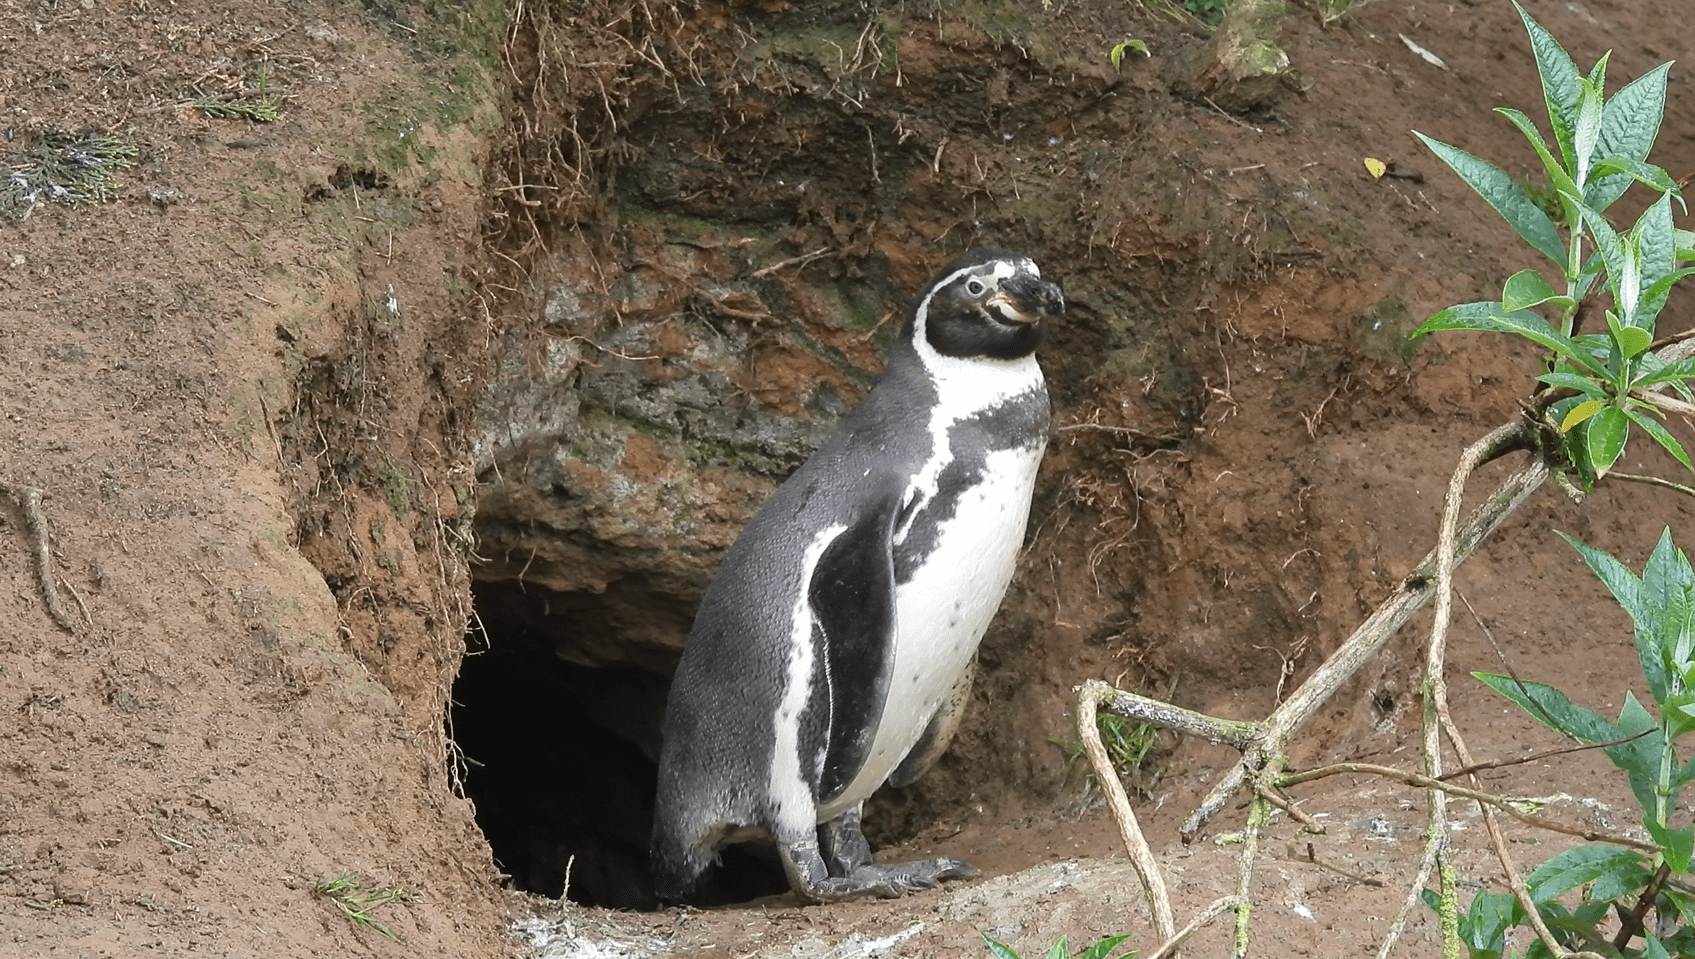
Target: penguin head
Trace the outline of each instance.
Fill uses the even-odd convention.
[[[1064,297],[1057,286],[1042,279],[1038,267],[1029,258],[999,249],[978,249],[963,254],[943,269],[922,291],[907,322],[906,335],[947,357],[1013,360],[1033,354],[1046,334],[1042,320],[1064,312]]]

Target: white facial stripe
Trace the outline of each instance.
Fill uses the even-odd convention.
[[[837,524],[820,531],[806,549],[791,615],[791,633],[784,695],[775,720],[775,737],[768,795],[776,798],[774,817],[781,828],[803,835],[815,825],[815,808],[812,793],[802,773],[798,724],[810,697],[814,660],[813,634],[814,619],[809,600],[810,574],[829,545],[849,527]]]
[[[967,276],[977,276],[996,289],[1002,281],[1024,272],[1039,277],[1039,270],[1029,258],[1019,258],[959,269],[945,277],[919,303],[915,312],[914,347],[938,394],[928,425],[933,451],[909,488],[908,499],[932,500],[939,492],[939,476],[953,459],[948,447],[948,432],[955,422],[1018,395],[1043,387],[1043,375],[1033,355],[1013,360],[949,357],[937,352],[927,339],[928,310],[936,293]],[[903,543],[917,514],[913,511],[905,525],[895,531],[895,543]]]

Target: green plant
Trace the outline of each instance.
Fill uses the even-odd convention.
[[[87,203],[102,202],[110,198],[116,187],[115,171],[133,166],[137,151],[135,147],[105,134],[94,132],[76,134],[48,132],[42,134],[25,150],[0,155],[7,169],[0,183],[0,207],[14,208],[19,220],[26,220],[41,203],[51,201],[75,207]]]
[[[1111,713],[1101,712],[1096,716],[1096,727],[1114,769],[1126,772],[1141,765],[1148,756],[1159,748],[1159,727],[1151,723],[1134,720]],[[1069,776],[1073,766],[1085,756],[1085,747],[1080,741],[1061,737],[1050,737],[1048,741],[1062,750],[1066,756],[1063,776]],[[1085,796],[1093,786],[1092,773],[1085,782]]]
[[[252,96],[231,96],[205,95],[197,98],[190,104],[213,117],[223,119],[246,119],[254,122],[267,123],[276,122],[281,117],[282,98],[268,90],[268,69],[262,62],[259,67],[256,93]]]
[[[1686,883],[1695,842],[1695,825],[1675,822],[1680,789],[1695,777],[1695,760],[1681,761],[1674,742],[1695,729],[1695,572],[1666,529],[1639,577],[1607,553],[1565,536],[1633,620],[1637,654],[1652,702],[1652,709],[1627,691],[1616,721],[1573,703],[1554,686],[1508,676],[1475,672],[1477,678],[1553,730],[1584,743],[1595,745],[1625,774],[1642,812],[1641,823],[1660,849],[1656,851],[1596,843],[1579,846],[1548,859],[1527,876],[1526,889],[1541,918],[1565,947],[1604,950],[1611,955],[1652,957],[1695,954],[1695,889]],[[1527,914],[1515,896],[1483,890],[1460,920],[1460,934],[1474,959],[1503,957],[1506,931],[1514,925],[1529,925]],[[1570,910],[1554,898],[1583,886],[1582,903]],[[1599,926],[1615,914],[1621,919],[1618,931],[1609,943]],[[1640,951],[1626,949],[1637,934],[1645,941]],[[1434,893],[1426,893],[1426,901],[1436,907]],[[1525,954],[1538,956],[1539,943]]]
[[[370,914],[377,908],[396,903],[415,903],[421,901],[417,893],[398,887],[383,887],[360,879],[351,873],[344,872],[333,878],[317,882],[310,891],[330,900],[351,921],[357,925],[365,925],[391,941],[400,942],[400,937]]]
[[[1181,0],[1180,6],[1198,21],[1210,26],[1216,26],[1222,19],[1227,6],[1227,0]]]
[[[1138,51],[1145,56],[1152,56],[1146,42],[1138,39],[1129,39],[1114,46],[1109,53],[1109,61],[1114,68],[1118,69],[1126,52],[1133,50]]]
[[[1530,36],[1556,146],[1551,150],[1533,121],[1516,109],[1498,108],[1529,142],[1541,160],[1555,204],[1533,195],[1497,166],[1443,142],[1416,133],[1455,173],[1482,196],[1528,244],[1551,260],[1561,276],[1557,288],[1534,269],[1520,270],[1504,282],[1501,299],[1454,306],[1432,315],[1412,336],[1439,330],[1486,330],[1516,334],[1553,352],[1551,366],[1538,378],[1547,386],[1531,405],[1564,457],[1565,470],[1587,491],[1618,462],[1633,426],[1648,434],[1686,467],[1693,468],[1688,454],[1658,420],[1668,411],[1690,412],[1695,399],[1685,382],[1695,375],[1695,358],[1664,362],[1654,347],[1655,321],[1674,283],[1695,271],[1677,264],[1695,258],[1695,235],[1672,225],[1672,201],[1683,202],[1671,177],[1647,160],[1664,112],[1667,63],[1650,71],[1606,99],[1603,93],[1608,56],[1603,56],[1585,77],[1550,34],[1515,3]],[[1634,182],[1661,192],[1628,232],[1616,232],[1604,214]],[[1584,333],[1580,326],[1601,293],[1607,294],[1604,332]],[[1681,395],[1681,401],[1660,392],[1668,386]]]
[[[1082,952],[1072,955],[1064,937],[1055,942],[1045,955],[1044,959],[1113,959],[1113,952],[1120,943],[1129,938],[1129,935],[1107,936]],[[979,933],[996,959],[1022,959],[1019,955],[1011,948],[989,936],[985,931]],[[1118,955],[1117,959],[1128,959],[1133,956],[1135,952],[1126,952]]]

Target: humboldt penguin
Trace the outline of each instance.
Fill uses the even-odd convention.
[[[804,900],[820,903],[867,895],[891,897],[975,873],[963,862],[947,858],[874,864],[860,826],[861,805],[884,782],[909,783],[943,751],[967,700],[977,648],[1013,575],[1026,527],[1034,481],[1050,430],[1049,398],[1034,354],[1045,333],[1044,321],[1064,311],[1063,293],[1025,256],[989,248],[961,254],[926,285],[912,304],[883,374],[860,407],[768,500],[736,541],[704,595],[671,687],[663,726],[652,852],[659,898],[681,900],[722,846],[764,833],[774,839],[791,887]]]

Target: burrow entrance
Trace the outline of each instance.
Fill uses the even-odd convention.
[[[473,598],[481,630],[471,634],[449,706],[449,731],[465,758],[464,785],[494,856],[517,889],[600,907],[646,909],[657,907],[648,855],[663,709],[676,654],[645,644],[616,642],[621,617],[631,602],[643,603],[654,617],[673,620],[683,636],[693,611],[625,580],[599,594],[563,593],[512,581],[473,583]],[[727,847],[720,864],[705,875],[690,902],[704,906],[744,901],[788,889],[773,849],[752,843]]]

